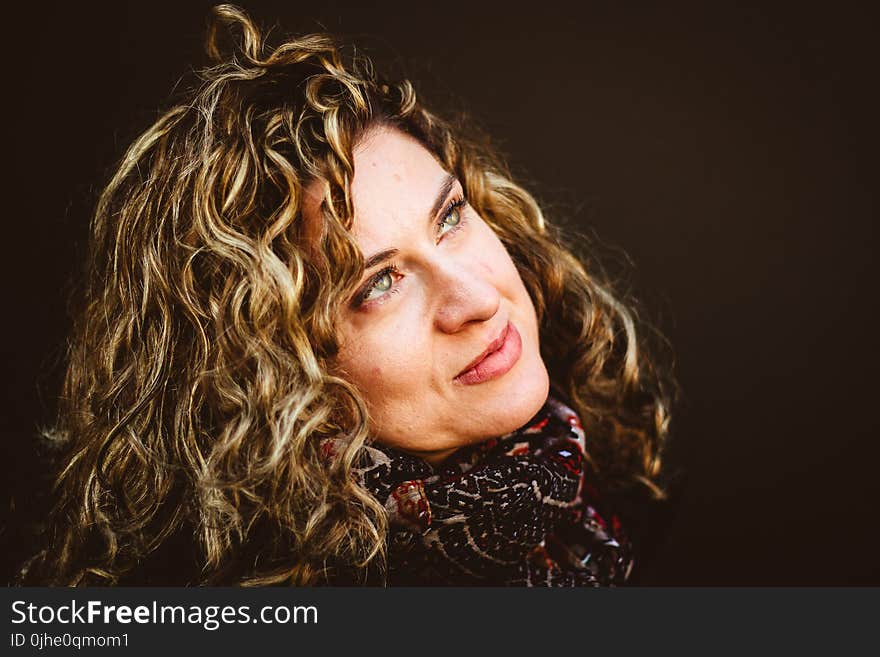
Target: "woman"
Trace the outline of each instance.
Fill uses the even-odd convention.
[[[383,81],[364,58],[350,57],[326,35],[309,35],[268,49],[249,18],[233,6],[219,6],[207,42],[214,65],[202,72],[203,82],[132,144],[98,202],[93,225],[89,279],[72,341],[57,433],[67,444],[48,547],[25,567],[24,581],[64,584],[314,584],[323,583],[595,585],[623,583],[631,565],[628,542],[617,518],[602,510],[609,494],[641,486],[654,494],[669,405],[661,378],[641,347],[632,312],[568,250],[529,194],[512,181],[491,149],[423,108],[409,82]],[[218,42],[223,24],[239,37],[232,53],[223,54]]]

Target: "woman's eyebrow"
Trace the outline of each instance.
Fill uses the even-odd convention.
[[[394,257],[398,253],[398,249],[394,248],[383,250],[373,255],[365,261],[364,269],[367,270],[381,263]]]
[[[428,218],[428,222],[432,222],[443,207],[445,201],[458,179],[452,173],[447,173],[442,182]],[[380,251],[374,254],[365,260],[364,270],[367,270],[381,263],[394,257],[399,251],[395,248]]]
[[[442,183],[428,219],[431,222],[441,210],[447,197],[458,179],[452,174],[448,172]]]

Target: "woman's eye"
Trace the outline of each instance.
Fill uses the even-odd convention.
[[[373,283],[367,290],[362,300],[367,301],[378,296],[386,292],[392,288],[394,282],[392,276],[391,271],[385,271],[375,278]]]
[[[461,214],[461,206],[465,202],[462,200],[453,204],[440,222],[441,234],[449,231],[443,228],[455,228],[460,224],[462,219]]]

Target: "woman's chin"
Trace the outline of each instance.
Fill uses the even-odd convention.
[[[372,424],[371,432],[377,442],[412,454],[432,463],[440,462],[460,448],[505,435],[523,426],[537,414],[547,399],[550,385],[549,376],[543,361],[539,357],[526,360],[498,379],[478,385],[456,386],[457,395],[454,400],[444,399],[442,411],[430,412],[438,407],[427,404],[427,411],[417,416],[425,422],[421,424],[390,422],[384,426]],[[393,420],[408,415],[400,412],[392,415]],[[433,440],[426,440],[425,436],[433,436]],[[442,418],[440,423],[431,419]]]
[[[547,399],[550,385],[549,376],[542,360],[538,359],[529,368],[525,368],[518,376],[510,380],[504,390],[499,392],[494,399],[490,402],[493,407],[493,414],[498,418],[498,425],[496,430],[492,432],[493,436],[504,435],[521,427],[536,415]]]

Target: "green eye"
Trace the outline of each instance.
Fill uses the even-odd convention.
[[[371,288],[371,290],[377,290],[381,292],[384,292],[391,288],[393,283],[392,278],[389,272],[385,272],[381,277],[377,279],[375,283]]]
[[[446,214],[441,222],[441,228],[444,226],[451,228],[456,227],[461,221],[461,211],[459,205],[454,205]]]
[[[371,283],[365,290],[360,299],[361,303],[378,297],[392,289],[394,282],[391,269],[386,269],[378,274],[373,278]]]

